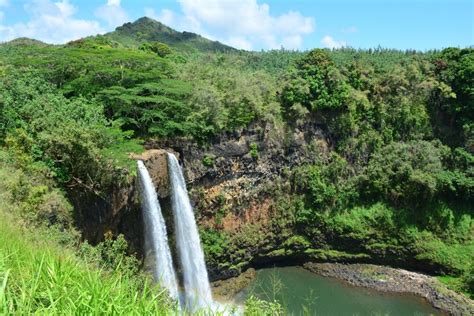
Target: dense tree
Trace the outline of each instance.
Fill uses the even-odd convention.
[[[190,85],[184,82],[176,80],[164,79],[153,83],[148,83],[138,84],[132,88],[126,88],[119,86],[115,86],[102,90],[99,94],[99,99],[105,103],[107,115],[123,122],[123,128],[135,131],[140,135],[157,135],[163,137],[177,135],[186,135],[191,133],[192,129],[192,123],[187,119],[190,114],[191,109],[184,100],[190,92]]]
[[[300,117],[303,112],[300,108],[304,107],[310,111],[343,109],[346,105],[346,101],[348,94],[348,88],[344,78],[335,66],[327,51],[319,49],[314,49],[302,58],[297,61],[295,70],[288,75],[287,83],[282,89],[280,97],[284,112],[289,119]]]
[[[95,192],[99,192],[116,177],[120,177],[120,173],[114,171],[115,165],[112,161],[127,165],[127,151],[136,151],[141,149],[136,141],[130,140],[132,134],[121,132],[119,124],[107,120],[104,115],[102,107],[98,104],[81,98],[72,100],[67,99],[41,77],[37,72],[25,70],[21,73],[16,72],[0,79],[0,117],[2,128],[0,136],[0,141],[10,151],[16,153],[18,161],[21,167],[27,168],[29,163],[40,162],[48,167],[51,176],[67,186],[84,186]]]
[[[440,82],[436,90],[433,91],[430,107],[437,135],[450,145],[465,145],[470,152],[474,152],[474,128],[473,124],[474,116],[474,49],[469,49],[447,48],[434,56],[433,58],[437,77]]]
[[[432,143],[424,141],[413,141],[408,143],[392,143],[384,147],[372,157],[367,167],[366,178],[363,183],[364,190],[371,198],[376,199],[382,197],[396,206],[412,206],[415,208],[419,208],[428,203],[437,195],[437,177],[443,170],[443,161],[449,152],[449,148],[438,143]]]
[[[139,48],[140,50],[153,52],[154,53],[161,57],[164,57],[172,53],[172,51],[169,46],[163,43],[159,42],[147,42],[142,44]]]

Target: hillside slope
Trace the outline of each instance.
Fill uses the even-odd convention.
[[[115,31],[105,34],[104,37],[117,42],[127,47],[136,47],[145,42],[158,41],[166,44],[173,48],[182,51],[219,52],[232,51],[236,51],[235,48],[225,45],[217,41],[212,41],[195,33],[187,32],[179,32],[153,19],[147,17],[143,17],[132,23],[126,23],[119,27],[117,27]]]
[[[51,45],[35,39],[25,37],[21,37],[0,44],[0,45],[11,46],[26,46],[45,47]]]
[[[36,231],[26,231],[12,223],[16,220],[0,209],[0,314],[25,314],[36,313],[52,315],[57,314],[147,314],[159,311],[170,312],[174,309],[164,293],[158,289],[148,287],[135,281],[133,276],[124,275],[117,271],[113,273],[105,273],[85,263],[74,255],[72,251],[64,248],[53,242],[47,240]]]

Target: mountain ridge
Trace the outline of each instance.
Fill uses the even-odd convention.
[[[17,37],[19,38],[12,39],[12,40],[1,43],[0,44],[0,45],[13,46],[36,46],[41,47],[50,46],[51,44],[46,43],[42,41],[32,38],[24,37]]]
[[[175,49],[187,51],[216,52],[222,52],[237,51],[237,49],[219,42],[208,39],[198,34],[186,31],[180,32],[154,19],[147,17],[142,17],[133,22],[128,22],[118,27],[113,31],[105,34],[102,36],[108,39],[119,43],[126,47],[137,47],[146,42],[158,41],[166,44]]]
[[[137,48],[147,42],[160,42],[165,44],[175,50],[183,52],[235,52],[240,50],[217,41],[213,41],[198,34],[186,31],[180,32],[154,19],[147,17],[142,17],[133,22],[128,22],[118,27],[113,31],[103,34],[98,34],[72,40],[66,43],[57,45],[48,43],[32,38],[20,37],[6,42],[0,43],[3,46],[36,46],[40,47],[51,46],[100,47],[100,46],[113,47]]]

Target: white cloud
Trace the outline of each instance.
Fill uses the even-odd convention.
[[[98,22],[94,21],[74,18],[77,9],[67,0],[62,0],[57,2],[53,2],[49,0],[33,0],[24,5],[24,9],[30,17],[29,21],[25,23],[18,23],[11,25],[0,25],[0,41],[7,41],[17,37],[29,37],[41,40],[50,43],[63,43],[68,41],[86,36],[104,32]]]
[[[121,0],[107,0],[106,4],[97,8],[94,15],[103,20],[107,23],[109,27],[115,27],[121,25],[129,20],[128,16],[126,12],[121,6]]]
[[[258,4],[256,0],[179,0],[182,12],[178,14],[169,10],[161,10],[160,15],[148,8],[145,13],[151,17],[155,18],[168,25],[179,30],[193,31],[209,38],[219,40],[227,44],[243,49],[278,48],[282,46],[293,49],[301,48],[304,36],[313,32],[315,28],[314,18],[303,16],[300,12],[290,11],[277,16],[271,15],[269,4]]]
[[[302,46],[303,40],[302,36],[300,35],[292,35],[294,36],[289,36],[283,37],[282,42],[282,46],[288,48],[295,47],[297,48]]]
[[[241,49],[250,50],[252,49],[252,43],[244,38],[245,37],[230,37],[232,38],[228,38],[226,42],[227,44],[233,47],[236,47]]]
[[[322,38],[321,43],[324,47],[333,49],[334,48],[340,48],[348,45],[347,44],[345,41],[338,41],[328,35],[327,35]]]
[[[158,19],[158,15],[154,9],[149,7],[144,8],[145,16],[150,18],[157,19]]]
[[[161,12],[161,15],[157,17],[161,22],[167,25],[169,25],[173,24],[175,19],[176,19],[174,14],[171,10],[165,9],[164,8]]]
[[[343,33],[350,34],[358,32],[358,31],[357,27],[353,26],[351,26],[346,28],[345,28],[340,31]]]
[[[0,7],[5,7],[9,5],[9,0],[0,0]]]
[[[159,14],[152,8],[145,8],[145,16],[152,18],[159,21],[164,24],[170,26],[175,24],[176,18],[176,17],[173,11],[166,9],[161,10],[161,13]]]

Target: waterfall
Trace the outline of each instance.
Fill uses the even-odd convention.
[[[165,222],[161,210],[156,191],[151,178],[143,162],[138,160],[138,167],[141,190],[142,204],[145,232],[145,257],[147,261],[151,262],[154,277],[163,287],[169,291],[169,295],[174,299],[178,299],[178,289],[176,276],[169,247]]]
[[[199,237],[198,229],[195,220],[193,211],[189,199],[182,171],[176,157],[172,154],[168,153],[168,166],[171,189],[171,195],[174,218],[177,248],[180,256],[182,268],[187,308],[191,309],[211,307],[213,304],[212,295],[203,253]]]

